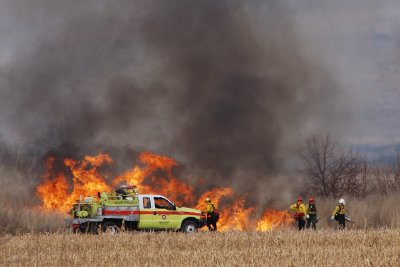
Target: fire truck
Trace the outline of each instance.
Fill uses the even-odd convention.
[[[177,207],[174,203],[163,196],[150,194],[137,194],[136,186],[124,186],[113,192],[102,192],[98,194],[98,200],[90,196],[76,202],[69,213],[71,218],[66,219],[67,227],[75,233],[98,233],[99,231],[116,233],[122,230],[168,230],[181,231],[187,233],[191,233],[195,232],[206,224],[206,216],[199,210],[182,207]]]

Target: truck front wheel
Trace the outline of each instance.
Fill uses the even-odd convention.
[[[197,223],[191,220],[190,220],[183,222],[181,229],[184,233],[193,233],[197,232],[198,228],[198,227]]]

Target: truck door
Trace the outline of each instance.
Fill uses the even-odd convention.
[[[159,229],[175,229],[179,228],[179,216],[177,212],[176,213],[176,208],[174,204],[165,198],[160,196],[155,196],[154,199],[155,208],[154,211],[153,222],[154,228]]]
[[[149,229],[153,228],[153,213],[154,205],[153,198],[150,196],[138,196],[139,202],[140,211],[139,224],[139,229]]]

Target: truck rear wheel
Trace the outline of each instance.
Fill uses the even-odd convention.
[[[104,222],[102,225],[102,229],[103,233],[108,233],[115,234],[119,232],[120,230],[120,229],[116,223],[115,222],[107,221],[109,222]]]
[[[197,232],[198,228],[198,227],[197,223],[191,220],[189,220],[184,222],[183,223],[181,229],[184,233],[188,233],[188,234]]]
[[[92,234],[98,234],[98,224],[95,222],[91,222],[90,224],[89,222],[89,227],[88,232]]]

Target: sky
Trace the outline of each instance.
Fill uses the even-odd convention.
[[[349,112],[352,119],[351,125],[346,129],[336,129],[336,135],[346,143],[361,145],[386,145],[400,142],[400,74],[400,2],[388,0],[378,1],[353,1],[289,1],[293,6],[293,11],[296,17],[298,33],[309,49],[307,53],[315,53],[322,58],[325,64],[347,91],[349,97],[352,101]]]

